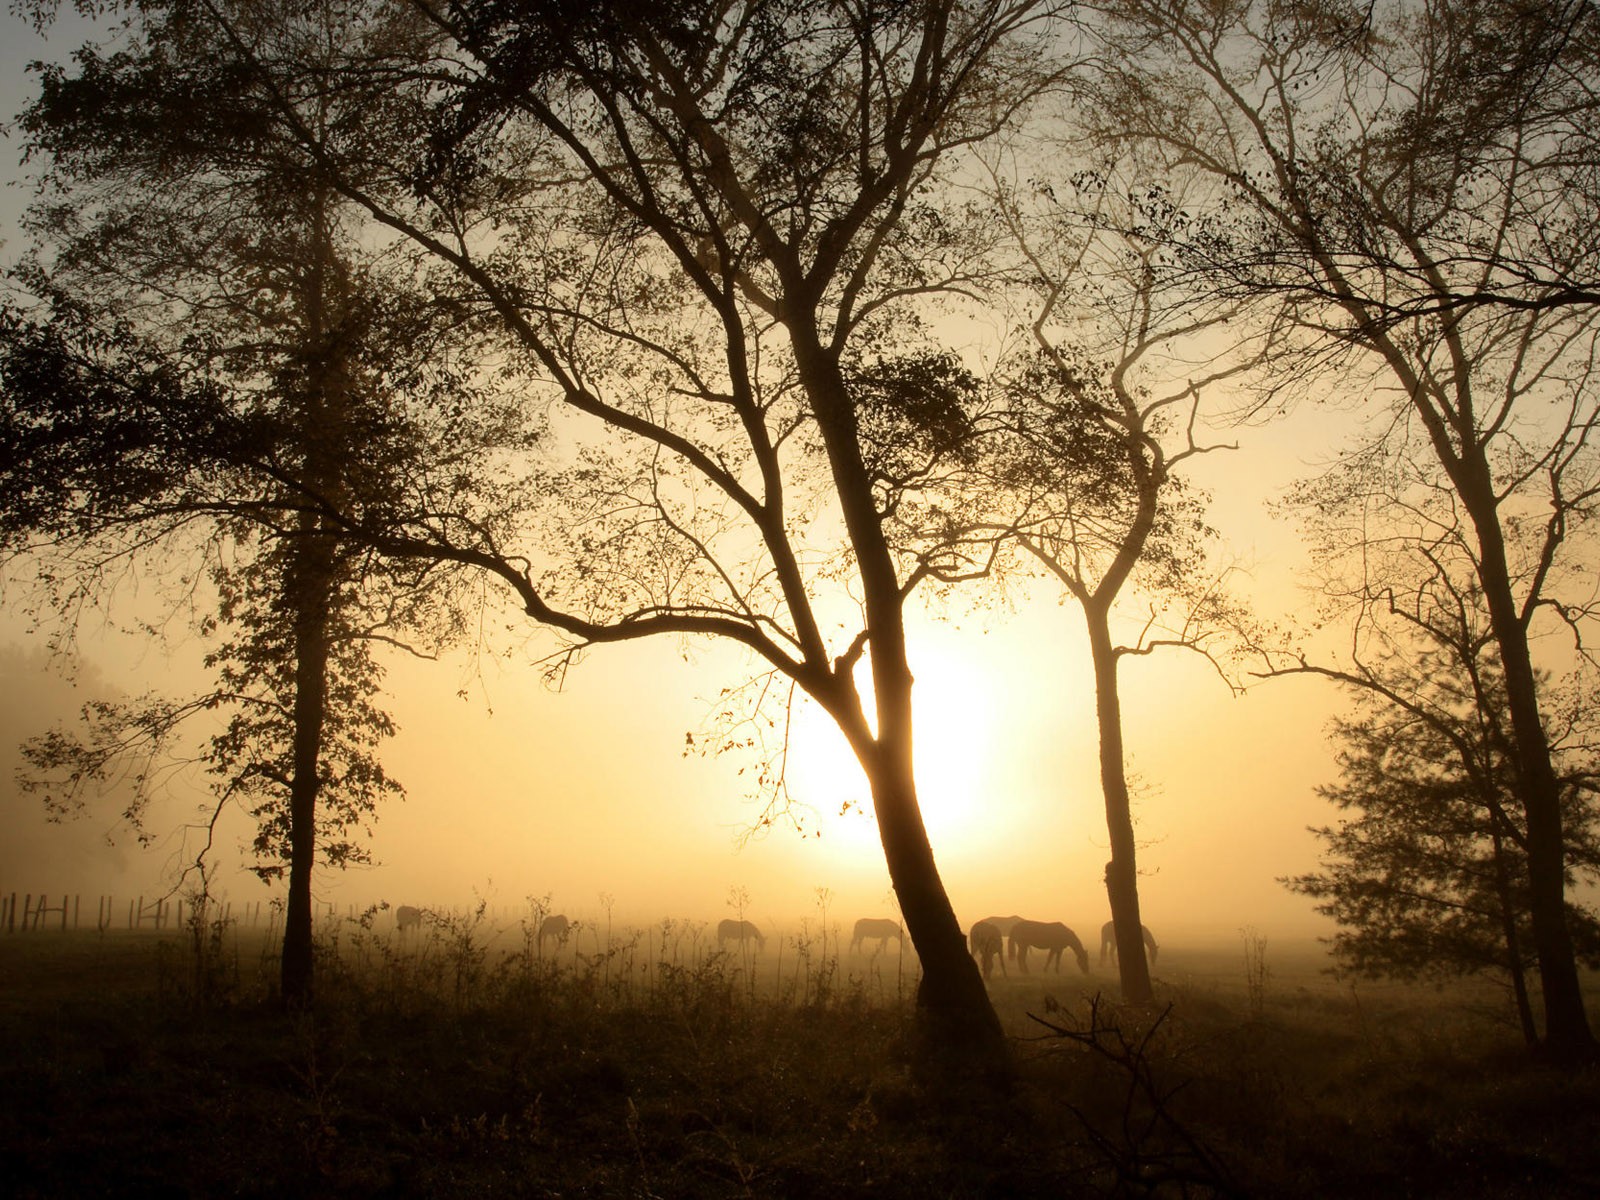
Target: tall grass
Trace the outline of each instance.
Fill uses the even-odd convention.
[[[10,1194],[512,1195],[876,1197],[1144,1195],[1600,1195],[1600,1150],[1591,1134],[1600,1088],[1593,1074],[1556,1072],[1518,1056],[1516,1026],[1486,1019],[1464,996],[1330,980],[1276,945],[1268,990],[1263,950],[1163,951],[1160,1007],[1125,1009],[1104,993],[1116,976],[1036,973],[993,980],[991,994],[1012,1037],[1014,1090],[1001,1096],[915,1071],[914,955],[847,953],[824,896],[796,931],[772,931],[764,951],[717,948],[706,922],[674,919],[639,928],[603,918],[580,925],[559,948],[537,942],[549,901],[530,898],[520,916],[496,918],[484,905],[431,913],[403,936],[382,908],[319,924],[317,1009],[290,1015],[274,1003],[275,943],[202,914],[177,938],[137,933],[0,941],[0,1032],[11,1053],[0,1062],[0,1143]]]

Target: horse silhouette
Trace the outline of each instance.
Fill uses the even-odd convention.
[[[1015,915],[1005,917],[995,916],[986,917],[979,923],[990,925],[998,931],[1003,939],[1009,936],[1013,928],[1024,919]],[[1014,960],[1016,956],[1014,945],[1008,955]]]
[[[863,918],[856,922],[850,944],[850,952],[855,953],[865,941],[875,939],[879,941],[879,954],[886,951],[888,939],[892,937],[900,941],[903,946],[904,936],[900,923],[892,919],[883,919]]]
[[[403,905],[396,908],[395,919],[397,932],[404,933],[410,929],[420,927],[422,919],[422,910],[415,906]]]
[[[558,948],[566,942],[573,927],[572,922],[563,914],[552,914],[544,918],[540,924],[537,934],[537,949],[542,955],[544,942],[548,938],[554,939]]]
[[[1047,971],[1053,961],[1059,974],[1062,950],[1071,949],[1083,973],[1088,974],[1088,955],[1077,935],[1061,922],[1045,923],[1020,919],[1012,928],[1010,935],[1010,952],[1022,971],[1027,973],[1027,951],[1035,948],[1047,951],[1044,967]]]
[[[1118,964],[1118,952],[1115,935],[1115,921],[1107,921],[1101,929],[1100,965],[1104,965],[1109,961],[1113,965]],[[1155,965],[1159,947],[1148,926],[1141,925],[1141,933],[1148,953],[1150,965]]]
[[[999,959],[1003,975],[1007,973],[1005,965],[1004,936],[999,927],[990,919],[983,919],[974,924],[969,932],[969,945],[973,957],[979,961],[985,980],[990,977],[995,959]]]
[[[755,941],[759,950],[764,948],[765,936],[754,922],[729,919],[725,919],[719,922],[717,929],[717,937],[719,948],[729,941],[736,941],[742,945],[749,941]]]

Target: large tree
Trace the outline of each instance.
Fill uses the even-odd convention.
[[[73,73],[49,71],[23,122],[43,184],[30,224],[39,251],[19,273],[37,304],[10,322],[4,349],[5,505],[7,544],[32,552],[68,610],[105,589],[108,564],[147,562],[146,551],[188,537],[190,578],[208,571],[217,607],[196,619],[221,640],[207,655],[217,688],[182,701],[154,695],[124,706],[95,705],[88,731],[35,742],[36,781],[65,806],[80,802],[84,786],[124,771],[130,755],[149,757],[180,744],[189,717],[227,713],[205,750],[219,804],[237,799],[258,819],[259,872],[289,875],[281,983],[287,1002],[312,1000],[311,872],[318,855],[335,864],[362,859],[357,830],[396,788],[374,755],[392,725],[374,700],[380,680],[373,639],[446,636],[450,621],[426,568],[395,568],[330,531],[325,510],[367,513],[424,501],[417,493],[486,478],[467,456],[483,453],[491,406],[460,415],[468,388],[443,358],[463,344],[454,316],[444,321],[370,248],[357,244],[340,200],[272,130],[228,66],[197,55],[179,32],[168,30],[106,56],[84,49]],[[312,29],[277,28],[307,58],[318,48]],[[137,820],[157,776],[141,771],[130,816]]]
[[[1220,662],[1213,650],[1237,617],[1207,550],[1213,534],[1204,521],[1205,498],[1183,477],[1184,464],[1194,456],[1226,447],[1205,440],[1201,403],[1260,360],[1269,339],[1229,336],[1240,311],[1236,301],[1193,296],[1169,279],[1166,230],[1187,219],[1181,188],[1152,186],[1125,162],[1058,175],[1075,144],[1064,120],[1028,155],[1019,144],[993,162],[994,205],[1018,263],[1010,303],[1024,302],[1028,346],[1005,371],[1005,437],[993,448],[998,494],[988,500],[1005,518],[990,526],[1061,587],[1083,616],[1090,649],[1100,771],[1110,848],[1105,881],[1117,939],[1121,994],[1130,1003],[1148,1003],[1153,995],[1142,929],[1132,797],[1128,778],[1119,670],[1126,659],[1178,647]]]
[[[1529,921],[1526,829],[1514,786],[1516,774],[1499,679],[1491,661],[1461,658],[1461,649],[1482,655],[1485,640],[1467,637],[1447,647],[1434,646],[1365,676],[1344,676],[1355,711],[1333,723],[1341,778],[1318,790],[1344,814],[1337,824],[1315,829],[1325,848],[1320,870],[1286,880],[1291,889],[1319,900],[1318,909],[1340,924],[1331,946],[1342,967],[1359,976],[1413,978],[1485,973],[1507,981],[1525,1041],[1536,1045],[1538,1033],[1525,976],[1534,959]],[[1560,732],[1553,744],[1561,777],[1569,883],[1592,882],[1600,868],[1595,779],[1589,703],[1554,712]],[[1600,925],[1591,909],[1576,900],[1569,903],[1569,919],[1583,960],[1593,967],[1600,953]]]
[[[575,649],[662,634],[730,639],[818,703],[841,728],[868,778],[890,875],[925,972],[918,1000],[943,1046],[997,1048],[1000,1030],[940,879],[917,803],[905,602],[922,581],[984,569],[949,553],[934,513],[976,434],[981,391],[932,328],[936,298],[971,284],[991,228],[945,186],[966,149],[1014,121],[1049,78],[1055,6],[1024,0],[878,6],[757,0],[741,4],[424,4],[347,13],[345,72],[315,79],[254,34],[249,6],[172,6],[206,23],[317,165],[370,217],[434,257],[433,283],[464,313],[488,313],[501,323],[512,351],[544,374],[554,424],[572,464],[557,488],[569,511],[519,542],[486,537],[465,511],[439,508],[406,521],[348,520],[348,534],[389,554],[474,563],[503,579],[531,616],[567,633]],[[326,131],[307,116],[322,87],[371,89],[367,121]]]
[[[1567,922],[1561,789],[1542,712],[1533,645],[1543,620],[1561,621],[1580,643],[1593,606],[1571,548],[1597,497],[1594,287],[1597,259],[1590,231],[1600,201],[1589,154],[1600,109],[1600,35],[1591,5],[1430,0],[1415,3],[1222,6],[1129,1],[1108,28],[1109,82],[1096,97],[1106,136],[1133,138],[1227,185],[1227,202],[1172,242],[1188,269],[1222,294],[1258,298],[1303,331],[1303,355],[1283,360],[1277,399],[1313,388],[1365,391],[1383,406],[1382,427],[1426,447],[1427,479],[1459,511],[1480,599],[1501,668],[1527,829],[1531,911],[1550,1048],[1580,1058],[1594,1050]]]

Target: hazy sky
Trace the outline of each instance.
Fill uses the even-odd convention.
[[[794,798],[810,806],[801,833],[784,824],[739,845],[761,810],[747,799],[749,759],[684,757],[685,733],[699,733],[721,688],[742,683],[750,664],[727,650],[665,642],[600,649],[571,674],[561,695],[545,691],[529,661],[549,644],[530,628],[530,645],[497,660],[391,661],[388,685],[401,731],[384,757],[410,798],[380,815],[372,842],[377,868],[319,875],[317,893],[342,907],[372,900],[464,906],[481,894],[502,905],[549,894],[556,909],[592,917],[610,895],[619,920],[726,916],[730,887],[748,891],[751,918],[788,927],[816,914],[816,888],[833,890],[830,921],[893,913],[877,831],[858,808],[866,789],[829,723],[812,712],[798,716],[790,779]],[[1091,690],[1080,617],[1043,584],[1007,609],[973,612],[965,604],[915,623],[920,789],[936,854],[960,920],[1013,912],[1093,931],[1109,915],[1100,876],[1108,853],[1097,772]],[[1143,912],[1157,934],[1231,937],[1245,923],[1276,933],[1322,931],[1308,904],[1274,881],[1315,865],[1316,843],[1304,827],[1332,818],[1312,789],[1332,776],[1324,728],[1338,693],[1314,681],[1274,682],[1235,700],[1202,660],[1170,655],[1126,662],[1123,678],[1127,743],[1143,795],[1137,806]],[[40,673],[11,589],[1,623],[0,744],[0,891],[152,892],[174,856],[171,840],[148,850],[104,843],[115,805],[63,826],[47,826],[12,784],[16,742],[87,697]],[[1268,618],[1306,604],[1292,588],[1301,562],[1290,530],[1265,518],[1260,505],[1327,452],[1328,422],[1308,415],[1265,429],[1239,432],[1240,451],[1202,461],[1196,474],[1217,496],[1211,519],[1253,573]],[[129,692],[193,681],[197,646],[158,647],[109,634],[82,647],[108,683]],[[14,113],[29,92],[17,63],[40,55],[39,43],[10,15],[0,17],[0,112]],[[199,780],[180,774],[171,825],[193,812]],[[240,900],[274,894],[238,873],[226,886]],[[234,820],[221,834],[227,849],[249,840],[247,824]],[[7,170],[17,157],[14,137],[3,148]]]

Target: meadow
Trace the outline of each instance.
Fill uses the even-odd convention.
[[[1600,1074],[1540,1063],[1520,1047],[1503,995],[1485,984],[1439,989],[1335,980],[1318,954],[1245,936],[1235,946],[1164,947],[1156,968],[1161,1000],[1147,1011],[1119,1007],[1111,970],[995,974],[989,986],[1012,1043],[1007,1087],[923,1070],[915,1053],[915,962],[909,951],[852,952],[837,928],[819,922],[769,939],[765,949],[718,947],[708,922],[667,921],[644,929],[584,925],[565,944],[537,944],[537,905],[525,921],[494,921],[481,910],[434,914],[403,935],[381,910],[321,922],[316,1012],[288,1015],[273,1000],[276,944],[270,931],[192,917],[185,929],[17,934],[0,938],[4,1190],[15,1197],[126,1196],[1036,1197],[1085,1195],[1574,1197],[1600,1195]]]

